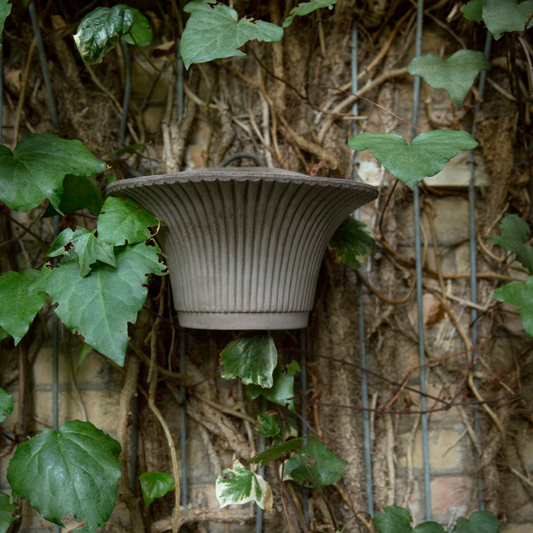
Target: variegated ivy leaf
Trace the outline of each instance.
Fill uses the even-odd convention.
[[[100,63],[107,52],[114,48],[118,43],[121,37],[131,30],[135,21],[132,10],[123,5],[117,5],[111,8],[98,7],[83,18],[74,37],[75,44],[84,62],[90,65]]]
[[[227,469],[223,472],[231,475],[229,478],[219,477],[216,482],[216,496],[221,508],[233,504],[244,504],[252,501],[256,502],[259,507],[269,513],[272,511],[273,499],[271,488],[262,476],[256,474],[246,469],[237,459],[233,464],[232,469]]]
[[[221,362],[224,367],[222,374],[223,379],[233,379],[239,376],[245,385],[254,384],[262,388],[269,388],[273,386],[273,372],[276,366],[278,357],[276,347],[273,338],[267,333],[260,334],[249,334],[238,338],[231,342],[226,346],[221,354]]]
[[[283,23],[282,27],[286,28],[291,25],[293,21],[295,16],[304,16],[309,14],[318,9],[327,7],[331,10],[338,0],[312,0],[310,1],[301,3],[290,11],[289,15]]]
[[[392,133],[372,133],[366,132],[356,135],[347,143],[353,150],[360,151],[368,149],[375,157],[391,174],[411,188],[426,177],[434,176],[444,168],[445,164],[461,150],[471,150],[479,145],[469,133],[463,131],[441,130],[420,133],[410,144],[400,135]]]
[[[280,428],[277,421],[273,415],[264,413],[258,415],[258,419],[260,424],[256,429],[260,435],[266,438],[274,437],[280,434]]]
[[[17,345],[27,332],[36,315],[46,302],[46,296],[44,292],[40,291],[35,293],[29,292],[29,288],[35,280],[39,278],[39,271],[31,269],[20,272],[5,272],[0,278],[0,325],[8,334],[12,335]]]
[[[98,241],[95,236],[95,232],[78,226],[74,232],[69,228],[60,233],[51,248],[46,255],[49,257],[56,257],[62,255],[67,255],[66,247],[72,246],[78,257],[80,264],[80,275],[84,277],[89,274],[92,265],[99,261],[114,267],[116,266],[114,253],[112,245]]]
[[[185,66],[188,70],[190,64],[207,62],[211,60],[246,55],[238,49],[250,40],[257,40],[266,42],[279,41],[283,36],[283,29],[277,25],[259,20],[254,20],[243,18],[239,20],[237,11],[215,0],[194,0],[185,5],[184,12],[191,13],[181,39],[180,50]]]
[[[296,361],[292,361],[287,367],[285,372],[282,365],[276,367],[272,375],[273,385],[269,388],[265,388],[254,384],[246,385],[246,392],[249,399],[254,400],[259,396],[263,396],[268,400],[277,404],[288,407],[291,411],[295,412],[294,401],[294,377],[296,372],[300,372],[300,366]]]

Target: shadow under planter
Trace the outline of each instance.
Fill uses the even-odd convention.
[[[109,195],[130,197],[167,224],[160,229],[157,239],[168,257],[167,261],[179,322],[182,327],[224,330],[247,330],[290,329],[306,327],[313,304],[320,264],[329,241],[340,223],[353,211],[378,197],[377,188],[349,180],[312,177],[280,169],[235,167],[197,170],[172,174],[134,178],[115,182],[108,187]]]

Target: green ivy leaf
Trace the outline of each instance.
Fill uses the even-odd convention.
[[[462,518],[457,518],[455,533],[498,533],[501,522],[492,514],[490,512],[482,511],[477,511],[472,514],[469,520]]]
[[[12,6],[8,2],[8,0],[0,0],[0,37],[3,32],[4,28],[5,22],[11,11]]]
[[[330,485],[342,478],[345,474],[344,470],[348,464],[347,462],[338,458],[326,445],[316,440],[312,440],[302,447],[299,453],[295,453],[284,465],[284,475],[288,476],[302,485],[311,488],[316,488]]]
[[[261,425],[258,427],[256,429],[260,435],[266,438],[270,438],[279,435],[281,430],[275,417],[266,413],[258,414],[258,420]]]
[[[273,386],[273,372],[276,366],[278,356],[275,344],[273,338],[268,333],[247,335],[238,338],[231,342],[226,346],[221,354],[221,362],[224,367],[222,374],[223,379],[233,379],[240,376],[244,385],[254,384],[263,388],[269,388]]]
[[[27,332],[35,316],[46,302],[46,296],[43,291],[34,294],[29,293],[29,289],[32,284],[39,276],[39,271],[31,269],[20,272],[5,272],[0,278],[0,301],[3,303],[0,306],[0,326],[8,333],[13,336],[16,346]]]
[[[77,371],[79,371],[87,355],[93,351],[93,347],[85,343],[81,343],[78,356],[78,362]]]
[[[184,11],[191,14],[181,38],[180,52],[187,70],[192,63],[204,63],[212,60],[236,56],[244,56],[245,54],[237,49],[250,40],[256,39],[265,42],[280,41],[283,36],[283,29],[276,25],[259,20],[245,19],[238,20],[237,11],[223,4],[216,3],[212,0],[194,0],[185,5]]]
[[[376,158],[390,173],[411,188],[426,177],[430,177],[441,171],[449,160],[457,154],[459,150],[473,150],[478,144],[471,135],[464,131],[434,130],[435,131],[421,133],[409,145],[405,139],[399,135],[391,133],[371,133],[365,132],[356,136],[347,143],[353,150],[360,151],[369,149]]]
[[[86,343],[118,364],[122,367],[128,342],[127,325],[136,321],[137,314],[146,300],[147,292],[145,285],[147,281],[146,274],[163,275],[164,265],[159,262],[160,249],[157,245],[149,246],[142,243],[115,248],[116,268],[101,263],[96,265],[86,277],[80,277],[80,264],[77,257],[69,257],[61,261],[59,268],[49,270],[43,267],[40,278],[34,284],[34,290],[45,290],[50,296],[53,303],[58,302],[56,313],[61,321],[73,332],[77,331],[84,336]]]
[[[482,51],[460,50],[445,60],[433,54],[416,57],[410,62],[407,68],[410,74],[421,77],[432,87],[436,89],[445,89],[456,106],[460,107],[468,94],[476,78],[481,70],[491,70],[491,65]]]
[[[142,46],[147,46],[151,44],[153,37],[153,33],[148,20],[138,9],[130,7],[124,4],[120,4],[121,7],[132,12],[133,13],[134,23],[129,32],[124,35],[124,39],[128,44]]]
[[[76,521],[86,520],[86,526],[76,531],[87,533],[96,533],[97,528],[103,528],[115,505],[121,468],[118,458],[121,448],[119,443],[90,423],[75,420],[67,422],[56,431],[45,429],[43,433],[19,445],[8,467],[7,478],[15,494],[24,499],[28,499],[32,506],[47,520],[64,528],[61,518],[70,512]]]
[[[269,463],[282,457],[288,453],[294,451],[298,450],[303,446],[304,442],[313,437],[298,437],[272,447],[258,454],[249,460],[246,464],[253,464],[260,463],[263,468]]]
[[[272,402],[283,406],[287,406],[291,411],[295,411],[294,403],[293,399],[294,395],[294,377],[296,372],[300,372],[300,367],[296,361],[288,365],[286,373],[283,372],[283,366],[280,365],[275,368],[272,376],[273,384],[271,388],[266,389],[254,384],[246,385],[246,392],[249,399],[253,401],[260,395]]]
[[[496,244],[505,250],[516,254],[516,259],[533,274],[533,247],[527,244],[530,233],[529,225],[516,214],[511,215],[506,215],[499,226],[502,232],[502,236],[492,236],[489,242]]]
[[[521,319],[522,325],[526,333],[533,337],[533,276],[529,276],[525,284],[519,281],[515,281],[497,288],[494,292],[494,298],[499,301],[509,303],[517,307],[516,311],[521,315]]]
[[[103,203],[102,193],[92,176],[76,176],[68,175],[64,178],[63,185],[63,191],[59,205],[60,212],[55,209],[50,203],[42,217],[54,216],[58,214],[70,214],[83,209],[87,209],[92,213],[96,215],[100,213]]]
[[[280,443],[293,438],[297,437],[299,433],[298,425],[295,419],[291,417],[286,415],[282,416],[278,414],[273,415],[273,416],[278,425],[279,429],[279,435],[273,439],[274,446]]]
[[[104,163],[98,160],[80,141],[62,139],[52,134],[33,134],[27,136],[18,144],[13,152],[6,146],[0,144],[0,167],[3,171],[0,175],[0,200],[10,208],[16,211],[28,211],[39,205],[47,197],[52,204],[58,211],[63,189],[62,183],[67,174],[73,174],[87,176],[95,174],[104,170]]]
[[[308,2],[301,3],[296,7],[291,10],[288,17],[284,21],[282,26],[284,29],[291,25],[293,21],[295,16],[304,16],[309,14],[318,9],[327,7],[331,10],[338,0],[312,0]]]
[[[413,533],[446,533],[443,527],[439,524],[431,521],[432,522],[425,522],[420,524],[413,529]]]
[[[102,210],[97,222],[98,234],[98,239],[103,242],[117,246],[123,245],[126,241],[130,244],[142,243],[153,237],[148,228],[159,225],[159,221],[153,214],[146,210],[138,207],[134,200],[128,198],[108,197],[103,205]]]
[[[7,393],[7,392],[0,388],[0,423],[4,422],[7,416],[8,416],[13,412],[14,404],[13,397]]]
[[[256,502],[259,507],[270,513],[272,511],[273,499],[271,488],[262,476],[256,474],[246,469],[237,459],[233,464],[233,469],[225,469],[224,473],[229,473],[230,477],[226,479],[222,477],[217,478],[216,485],[216,496],[221,508],[231,504],[244,504],[252,501]]]
[[[60,233],[51,248],[46,254],[49,258],[67,254],[66,247],[71,244],[78,257],[80,265],[80,276],[84,277],[89,274],[92,265],[99,261],[114,267],[116,267],[116,262],[112,245],[99,242],[95,236],[95,232],[78,226],[74,232],[69,228]]]
[[[118,43],[121,37],[131,30],[135,22],[133,11],[123,5],[117,5],[111,8],[99,7],[94,10],[83,18],[74,37],[75,44],[84,62],[90,65],[100,63],[107,52],[114,48]]]
[[[364,261],[370,254],[371,250],[375,243],[375,241],[367,225],[351,217],[347,217],[342,223],[336,231],[329,244],[335,250],[337,260],[343,262],[349,267],[355,270],[359,269]]]
[[[481,23],[483,19],[482,13],[483,9],[483,0],[473,0],[461,6],[460,10],[463,14],[466,19],[472,20],[478,23]]]
[[[11,512],[19,506],[15,503],[11,503],[10,497],[6,494],[0,492],[0,533],[6,533],[13,522],[17,521],[17,518],[11,516]]]
[[[161,472],[145,472],[139,476],[143,499],[148,509],[154,500],[154,499],[163,497],[169,492],[175,489],[175,482],[173,477],[167,473]]]
[[[412,533],[411,523],[412,519],[408,510],[397,506],[384,507],[384,513],[377,513],[373,519],[373,524],[376,529],[377,533]]]
[[[528,23],[528,30],[533,24],[533,19],[530,18],[533,13],[533,0],[528,0],[519,4],[517,0],[484,0],[483,11],[483,19],[487,27],[492,34],[495,40],[499,40],[505,32],[523,32],[525,28],[526,23]]]

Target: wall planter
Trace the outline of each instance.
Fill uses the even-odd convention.
[[[109,195],[129,197],[167,223],[159,230],[158,241],[168,258],[167,262],[180,326],[207,329],[289,329],[306,327],[313,304],[320,264],[329,240],[344,218],[359,207],[377,197],[377,189],[371,186],[342,179],[316,178],[284,170],[260,168],[218,168],[128,179],[115,182],[108,187]]]

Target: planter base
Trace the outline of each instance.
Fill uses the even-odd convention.
[[[178,312],[178,319],[181,327],[199,329],[230,330],[275,330],[298,329],[307,327],[310,312],[276,313],[210,313]]]

